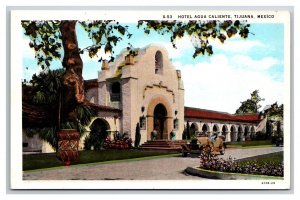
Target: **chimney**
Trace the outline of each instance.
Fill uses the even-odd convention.
[[[134,56],[132,55],[129,55],[125,56],[125,64],[128,65],[133,65],[134,63]]]

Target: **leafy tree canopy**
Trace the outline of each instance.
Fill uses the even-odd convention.
[[[242,24],[239,20],[233,21],[230,20],[222,21],[213,20],[209,21],[190,21],[186,22],[173,20],[174,21],[167,21],[143,20],[138,22],[137,27],[144,30],[145,34],[150,34],[151,30],[163,35],[167,33],[171,35],[170,41],[176,49],[176,38],[180,38],[186,35],[194,38],[195,39],[193,43],[195,50],[193,57],[206,54],[209,55],[213,54],[213,49],[209,42],[210,38],[218,39],[223,43],[229,38],[230,38],[237,34],[242,38],[248,38],[250,24]],[[54,20],[49,20],[45,21],[22,21],[22,27],[25,29],[24,34],[30,38],[29,46],[35,50],[35,56],[38,65],[42,66],[42,69],[49,68],[53,59],[62,59],[63,55],[62,47],[64,42],[61,33],[61,27],[62,21]],[[89,38],[93,41],[93,45],[80,49],[78,47],[78,53],[83,54],[86,50],[91,58],[96,56],[98,51],[102,48],[104,49],[105,53],[114,53],[113,48],[115,46],[121,41],[124,36],[130,39],[132,35],[128,30],[128,26],[124,25],[112,20],[96,20],[92,21],[74,21],[80,24],[88,34]],[[132,45],[129,42],[128,46],[128,50],[132,49]],[[114,61],[114,57],[112,55],[110,61]],[[103,58],[99,57],[99,62],[101,62]]]
[[[173,45],[174,48],[176,48],[176,38],[180,38],[186,35],[194,38],[193,43],[195,50],[193,57],[194,58],[200,55],[205,55],[203,54],[212,55],[213,53],[213,48],[209,43],[209,39],[217,39],[224,43],[226,39],[230,38],[237,34],[239,34],[241,38],[248,38],[250,24],[242,24],[239,20],[233,21],[229,20],[223,21],[212,20],[208,21],[198,21],[192,20],[187,22],[179,21],[160,21],[151,20],[147,21],[138,21],[138,27],[143,27],[145,33],[149,34],[151,30],[159,33],[162,35],[169,33],[171,34],[170,41]]]
[[[241,106],[236,110],[236,114],[251,114],[258,113],[260,108],[261,108],[260,102],[266,100],[262,98],[261,98],[258,93],[259,93],[259,90],[255,90],[251,93],[251,97],[245,101],[241,102]]]
[[[264,110],[264,113],[269,119],[274,120],[282,120],[283,118],[284,109],[284,105],[283,104],[279,105],[278,104],[276,101],[275,103],[271,105],[268,109]]]
[[[129,27],[112,20],[77,21],[73,20],[64,20],[60,21],[56,20],[50,20],[46,21],[22,21],[21,23],[24,30],[24,34],[30,38],[29,46],[35,51],[35,58],[39,66],[45,70],[45,74],[35,75],[31,83],[35,86],[32,99],[35,104],[51,104],[59,99],[62,99],[58,104],[62,109],[55,109],[60,111],[57,127],[64,128],[72,128],[77,129],[81,133],[83,129],[83,125],[90,121],[91,112],[88,107],[84,106],[85,99],[84,88],[84,81],[82,75],[83,63],[80,55],[87,51],[91,58],[97,56],[99,49],[104,49],[104,52],[114,54],[113,48],[126,36],[129,40],[132,35],[129,31]],[[138,22],[137,26],[147,34],[154,31],[162,35],[167,33],[174,48],[176,48],[176,39],[185,36],[193,38],[193,43],[195,50],[193,57],[206,54],[210,55],[214,53],[212,47],[209,43],[209,39],[217,39],[223,43],[229,38],[238,35],[242,38],[247,38],[249,33],[249,24],[242,24],[239,20],[233,21],[229,20],[225,21],[219,21],[215,20],[207,21],[160,21],[146,20]],[[78,45],[76,29],[76,24],[80,24],[88,34],[93,43],[93,45],[80,49]],[[49,70],[54,59],[59,59],[66,70],[62,73],[54,73]],[[129,54],[137,55],[129,42],[128,47]],[[110,62],[114,61],[114,57],[111,56]],[[101,62],[103,58],[101,56],[98,61]],[[58,93],[62,94],[60,98]],[[46,130],[48,136],[49,131]]]

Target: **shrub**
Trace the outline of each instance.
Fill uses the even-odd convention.
[[[132,148],[132,139],[130,138],[125,134],[124,133],[124,137],[120,139],[116,139],[112,141],[108,136],[104,142],[104,149],[128,149]]]
[[[200,156],[200,167],[204,169],[215,171],[227,172],[236,173],[252,174],[259,175],[280,176],[283,177],[284,175],[284,168],[283,163],[278,164],[278,163],[271,162],[267,162],[259,163],[255,161],[249,161],[243,164],[241,164],[236,161],[231,157],[230,156],[228,160],[222,159],[224,158],[219,158],[215,155],[210,152],[212,151],[202,151],[201,155]]]
[[[135,140],[135,147],[137,148],[139,146],[141,138],[140,127],[139,123],[136,124]]]

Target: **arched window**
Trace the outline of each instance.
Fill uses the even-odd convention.
[[[157,51],[155,55],[155,74],[163,74],[163,56],[161,52],[159,51]]]

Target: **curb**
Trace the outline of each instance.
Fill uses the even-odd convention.
[[[195,176],[197,176],[210,179],[232,180],[264,180],[268,179],[277,180],[283,180],[283,177],[270,176],[262,175],[245,174],[237,173],[222,172],[218,171],[213,171],[200,168],[196,167],[189,167],[184,170],[184,171],[189,174]]]

